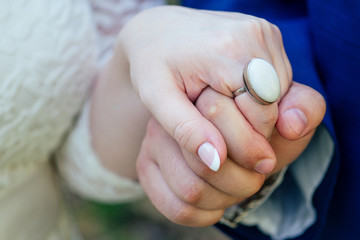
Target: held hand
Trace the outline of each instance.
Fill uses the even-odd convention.
[[[142,185],[155,207],[167,217],[175,223],[192,226],[203,226],[210,225],[218,221],[222,216],[224,209],[256,193],[262,185],[266,176],[255,171],[251,170],[258,159],[263,159],[264,149],[273,153],[277,160],[277,164],[274,172],[291,163],[306,147],[325,113],[325,102],[321,95],[313,89],[297,83],[293,83],[288,92],[279,103],[279,117],[276,125],[277,129],[273,131],[270,140],[270,145],[262,135],[249,124],[239,112],[234,100],[216,92],[208,87],[201,95],[196,104],[200,110],[220,131],[224,136],[229,152],[235,160],[227,159],[218,172],[211,171],[198,159],[194,159],[186,150],[182,151],[170,135],[166,133],[154,119],[149,122],[148,129],[137,164],[139,178]],[[232,101],[231,107],[226,103]]]
[[[133,19],[120,34],[117,49],[118,54],[124,51],[130,68],[131,81],[146,106],[161,125],[176,141],[185,150],[194,157],[198,156],[215,171],[219,168],[219,164],[224,162],[228,153],[222,136],[215,126],[200,113],[193,103],[207,86],[226,96],[231,97],[233,92],[242,86],[242,77],[244,65],[252,58],[257,57],[265,59],[274,66],[280,78],[282,95],[286,92],[291,81],[291,68],[282,45],[281,35],[276,27],[265,20],[242,14],[192,10],[179,7],[162,7],[146,11]]]
[[[209,88],[203,91],[196,104],[201,113],[214,124],[224,137],[228,150],[229,157],[241,166],[249,170],[254,169],[261,173],[261,171],[258,167],[262,168],[261,163],[265,155],[270,156],[266,161],[265,167],[271,162],[277,165],[272,172],[276,172],[296,159],[303,151],[311,139],[316,128],[321,122],[325,114],[326,106],[324,99],[318,92],[311,88],[301,84],[293,82],[285,96],[279,102],[279,108],[278,113],[273,111],[267,106],[263,106],[253,101],[241,101],[240,96],[245,99],[249,97],[244,94],[235,98],[235,101],[220,94]],[[250,120],[257,121],[258,127],[254,127]],[[272,127],[276,122],[276,127],[273,132]],[[267,136],[266,133],[271,133],[271,136]],[[188,165],[195,165],[189,162]],[[273,117],[278,115],[278,119]],[[267,142],[263,136],[269,140]],[[233,104],[228,104],[233,101]]]
[[[192,158],[187,161],[184,160],[184,155],[176,141],[166,132],[153,117],[148,124],[147,130],[137,162],[137,170],[139,179],[142,186],[153,204],[162,214],[175,223],[188,226],[199,227],[211,225],[217,222],[223,215],[224,209],[239,202],[255,193],[262,185],[265,177],[261,174],[245,169],[241,167],[228,158],[218,172],[212,171],[197,159]],[[201,175],[193,171],[187,163],[197,161],[201,167]]]

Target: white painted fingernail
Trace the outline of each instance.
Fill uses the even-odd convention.
[[[198,150],[198,154],[202,161],[212,170],[216,172],[219,169],[220,165],[220,158],[218,153],[214,146],[210,143],[206,142],[200,146]]]

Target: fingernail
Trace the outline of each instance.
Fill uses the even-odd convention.
[[[274,169],[275,165],[275,164],[274,160],[270,159],[265,159],[263,160],[262,160],[258,163],[257,164],[254,169],[258,172],[262,174],[269,174]]]
[[[308,120],[305,114],[300,110],[296,108],[288,110],[285,112],[285,116],[289,124],[289,126],[300,138],[308,125]]]
[[[219,155],[217,151],[213,145],[207,142],[205,142],[200,146],[198,150],[198,154],[201,160],[212,170],[216,172],[219,169],[220,165],[220,159]]]

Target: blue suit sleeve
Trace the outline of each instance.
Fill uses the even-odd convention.
[[[334,132],[329,110],[326,115],[323,121],[322,125],[309,146],[302,156],[291,165],[285,177],[283,182],[264,205],[258,214],[257,218],[253,216],[253,219],[260,219],[268,214],[272,224],[277,221],[278,225],[264,231],[261,224],[256,224],[253,220],[251,226],[240,226],[234,229],[218,224],[219,228],[235,239],[286,239],[291,237],[297,239],[317,239],[321,234],[321,230],[325,223],[327,213],[332,196],[338,170],[338,152],[335,147],[336,145]],[[320,92],[326,99],[326,95],[317,69],[316,59],[312,50],[312,42],[307,20],[303,18],[294,21],[280,22],[276,23],[282,31],[285,48],[293,68],[294,81],[310,86]],[[310,184],[309,179],[313,180]]]

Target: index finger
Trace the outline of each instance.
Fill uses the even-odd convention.
[[[151,86],[141,88],[139,93],[142,100],[149,110],[162,126],[177,142],[180,146],[201,159],[208,167],[214,171],[218,170],[222,162],[226,160],[227,152],[223,138],[214,125],[203,116],[189,99],[183,89],[180,89],[169,70],[161,68],[151,70],[153,74],[149,74],[154,80]]]
[[[264,174],[270,173],[276,164],[276,157],[269,143],[261,134],[256,131],[240,112],[235,103],[234,99],[230,98],[219,93],[210,88],[206,88],[202,93],[196,102],[196,106],[203,115],[212,122],[221,133],[224,138],[230,158],[243,167],[250,170],[255,170]]]

